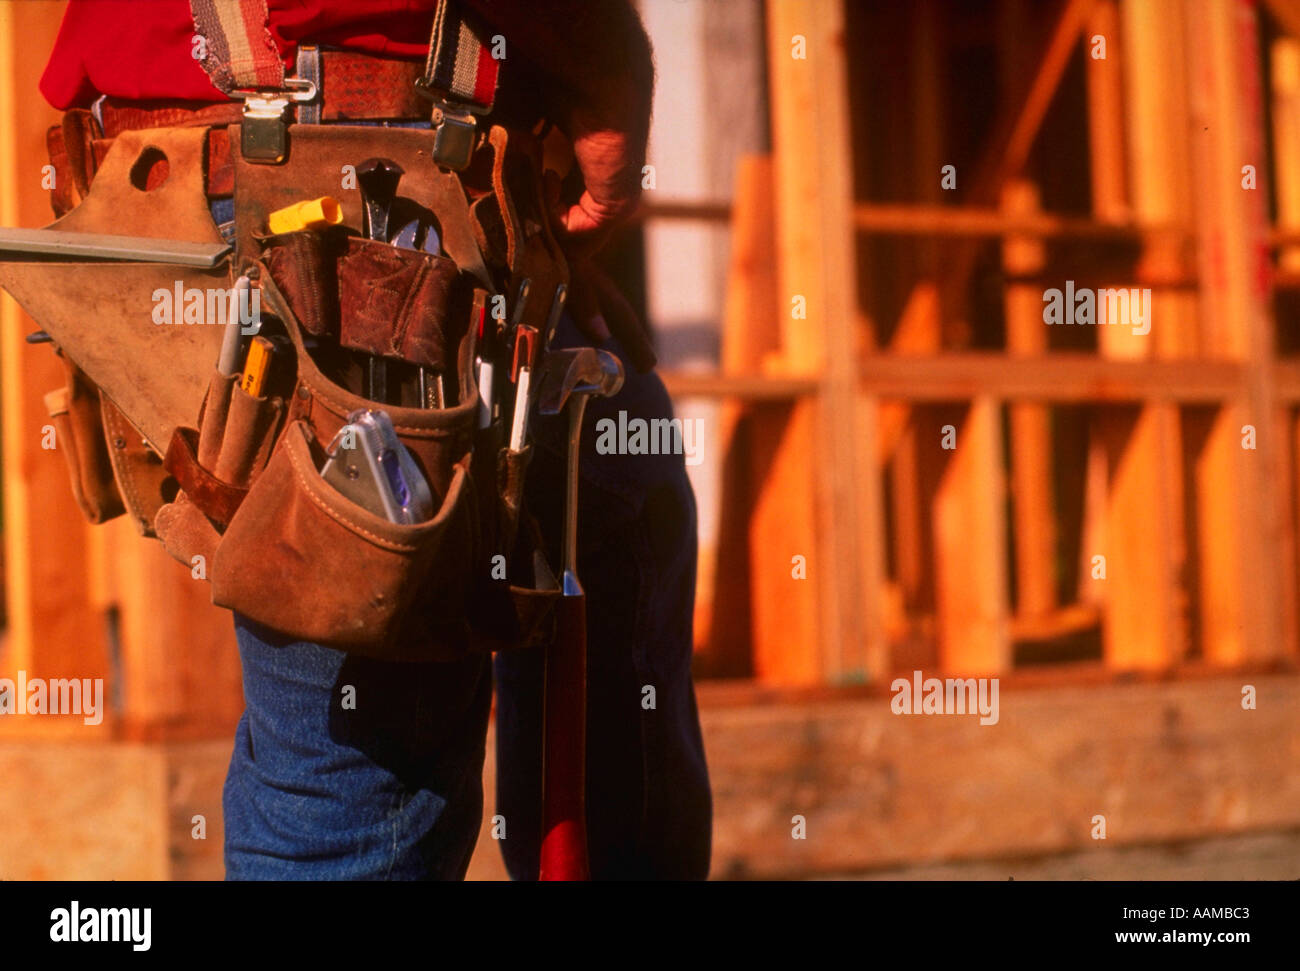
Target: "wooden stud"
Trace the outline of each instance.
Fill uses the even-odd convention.
[[[1170,427],[1178,420],[1175,408],[1162,404],[1133,409],[1103,409],[1094,420],[1094,433],[1104,445],[1109,465],[1105,548],[1084,551],[1092,578],[1093,557],[1103,557],[1104,579],[1090,579],[1104,588],[1104,613],[1103,646],[1107,665],[1117,670],[1166,669],[1185,654],[1187,638],[1184,597],[1176,575],[1176,562],[1169,552],[1182,523],[1181,508],[1171,505],[1171,498],[1179,495],[1178,455],[1170,453],[1168,444],[1176,440]]]
[[[1300,38],[1287,36],[1276,39],[1271,47],[1272,100],[1275,164],[1271,170],[1275,183],[1278,212],[1278,230],[1283,233],[1300,234]],[[1282,248],[1278,256],[1279,270],[1300,273],[1300,246],[1293,243]]]
[[[859,400],[856,362],[864,344],[856,308],[855,271],[843,12],[841,0],[776,0],[768,6],[769,74],[771,79],[777,235],[783,358],[790,373],[822,375],[815,416],[797,404],[787,434],[809,437],[786,440],[814,483],[818,550],[819,629],[817,666],[827,680],[861,676],[866,668],[865,630],[878,624],[866,618],[879,615],[879,590],[864,588],[864,562],[877,535],[878,510],[864,509],[855,456],[858,411],[871,408]],[[793,314],[791,301],[801,297],[806,303],[806,320]],[[807,56],[798,58],[798,38],[802,38]]]
[[[777,642],[788,630],[773,635],[759,630],[755,620],[754,596],[788,602],[788,598],[815,598],[815,584],[792,585],[787,577],[771,574],[774,585],[763,583],[769,572],[756,560],[776,555],[768,547],[789,517],[774,505],[766,507],[777,519],[772,523],[761,523],[754,505],[755,482],[761,482],[769,470],[755,466],[753,436],[770,433],[756,427],[763,417],[783,425],[785,418],[771,409],[753,409],[747,401],[731,397],[723,400],[719,417],[719,441],[722,451],[721,520],[719,530],[715,580],[706,614],[697,610],[697,642],[703,645],[700,661],[707,671],[733,676],[752,673],[751,643],[757,635],[765,644]],[[720,366],[724,375],[752,375],[758,373],[765,357],[779,347],[771,158],[750,155],[738,160]],[[812,644],[817,630],[813,627],[793,634],[793,643]],[[809,551],[816,545],[812,536],[785,543]],[[814,617],[811,603],[797,612],[795,616]],[[764,546],[750,550],[751,532]],[[764,657],[773,653],[765,647]]]
[[[941,670],[964,675],[991,675],[1008,670],[1011,663],[1008,612],[1005,487],[1002,465],[1001,409],[996,401],[985,395],[972,400],[963,417],[951,423],[955,429],[956,449],[944,450],[942,434],[922,443],[922,457],[943,465],[932,501],[937,624]]]
[[[1204,653],[1223,665],[1291,653],[1295,632],[1294,605],[1283,593],[1292,565],[1281,562],[1287,498],[1278,493],[1285,457],[1275,420],[1274,332],[1266,196],[1262,96],[1257,78],[1259,66],[1257,9],[1251,3],[1195,1],[1188,6],[1194,104],[1202,128],[1195,153],[1199,194],[1205,203],[1197,208],[1201,240],[1203,300],[1208,312],[1203,352],[1242,361],[1245,369],[1245,399],[1218,415],[1197,468],[1203,548],[1200,564]],[[1256,188],[1249,188],[1242,170],[1246,164],[1255,166]],[[1253,430],[1254,448],[1246,448],[1247,425]]]
[[[1009,405],[1011,445],[1012,488],[1017,589],[1016,614],[1033,617],[1049,614],[1057,605],[1056,582],[1056,539],[1050,413],[1042,404],[1020,402]],[[1047,328],[1043,320],[1043,303],[1041,287],[1012,282],[1006,286],[1005,307],[1007,350],[1010,356],[1039,356],[1047,350]],[[1011,279],[1040,271],[1045,258],[1044,247],[1040,240],[1009,237],[1003,245],[1003,267]],[[1004,208],[1011,214],[1033,213],[1039,205],[1036,186],[1020,179],[1008,182],[1003,194]]]

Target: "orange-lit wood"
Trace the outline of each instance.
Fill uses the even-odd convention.
[[[721,517],[711,603],[703,613],[697,609],[697,641],[703,645],[701,662],[713,673],[749,674],[752,670],[751,643],[754,628],[753,591],[759,589],[761,567],[750,547],[751,533],[767,540],[778,535],[786,517],[773,507],[779,521],[771,525],[760,523],[753,502],[756,482],[761,482],[766,470],[754,466],[751,436],[765,434],[758,426],[763,417],[781,422],[781,416],[753,409],[743,400],[732,398],[723,402],[719,418],[719,440],[722,456]],[[721,349],[721,372],[725,375],[757,374],[765,358],[779,347],[780,337],[777,310],[775,237],[771,159],[765,156],[742,158],[737,171],[726,304]],[[808,583],[791,587],[783,581],[768,595],[813,598],[816,588]],[[797,634],[797,640],[809,644],[817,637],[815,628]],[[812,536],[793,543],[812,549]],[[809,604],[801,615],[811,617],[814,612]]]
[[[1017,587],[1016,613],[1036,617],[1050,613],[1056,607],[1056,534],[1052,484],[1052,444],[1049,413],[1042,404],[1016,403],[1010,405],[1012,500]],[[1043,320],[1042,289],[1036,286],[1011,282],[1006,288],[1005,305],[1008,353],[1014,356],[1043,354],[1047,349],[1047,328]],[[1003,264],[1009,279],[1040,272],[1045,258],[1042,241],[1012,237],[1003,242]],[[1004,208],[1013,213],[1033,213],[1038,207],[1038,189],[1026,180],[1012,180],[1003,191]]]
[[[871,414],[874,404],[861,399],[854,360],[864,341],[855,310],[851,172],[841,0],[780,0],[767,7],[774,157],[781,348],[784,369],[797,374],[820,373],[822,380],[815,413],[808,413],[810,403],[796,404],[784,441],[792,458],[782,457],[782,468],[803,463],[805,476],[811,476],[817,541],[819,643],[797,648],[815,651],[815,660],[797,666],[832,679],[860,676],[866,667],[867,629],[879,629],[879,590],[865,588],[864,571],[871,572],[870,558],[876,555],[878,508],[867,508],[856,476],[861,470],[855,459],[858,413]],[[805,38],[807,58],[793,57],[795,35]]]
[[[41,447],[49,419],[42,397],[65,382],[63,367],[49,348],[25,345],[24,336],[38,328],[7,294],[0,293],[0,359],[4,363],[0,391],[3,395],[4,513],[8,641],[0,676],[12,677],[20,669],[35,677],[105,678],[109,669],[102,614],[89,603],[87,528],[71,494],[63,454]],[[46,131],[59,117],[34,91],[62,16],[63,2],[29,2],[0,4],[0,162],[0,225],[35,227],[52,221],[48,190],[43,187]],[[60,731],[57,717],[4,725],[6,730],[35,734]],[[97,730],[78,725],[80,733],[104,734],[112,724],[111,716]]]
[[[1255,6],[1237,0],[1189,3],[1192,68],[1201,85],[1197,89],[1206,130],[1197,141],[1196,163],[1203,204],[1197,208],[1202,238],[1202,300],[1207,311],[1204,353],[1241,360],[1245,367],[1245,395],[1239,405],[1223,409],[1208,438],[1197,469],[1203,545],[1198,565],[1201,579],[1203,644],[1206,656],[1227,665],[1288,652],[1295,636],[1294,603],[1282,593],[1293,565],[1279,562],[1287,500],[1279,492],[1285,454],[1274,410],[1274,336],[1269,250],[1263,96],[1257,79],[1260,72]],[[1244,166],[1254,166],[1254,188]]]
[[[944,671],[970,675],[991,675],[1007,669],[1011,662],[1008,617],[1005,481],[1002,471],[1002,416],[997,401],[988,397],[978,397],[959,415],[955,414],[918,443],[922,460],[942,465],[930,509],[934,524],[935,591],[940,664]]]

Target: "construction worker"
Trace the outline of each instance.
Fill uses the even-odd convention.
[[[466,871],[483,817],[481,778],[493,681],[490,656],[478,653],[451,663],[409,664],[374,660],[291,639],[235,616],[246,704],[238,729],[223,798],[228,879],[459,879]],[[696,553],[696,510],[682,455],[599,455],[589,432],[583,438],[579,555],[588,596],[588,837],[592,878],[704,878],[710,861],[711,801],[690,669]],[[581,181],[570,194],[551,183],[556,225],[573,270],[572,295],[555,346],[598,345],[620,356],[628,377],[620,394],[590,403],[587,428],[604,418],[668,419],[672,408],[662,383],[647,367],[653,360],[643,328],[590,259],[638,202],[654,82],[650,46],[637,14],[625,0],[589,4],[586,0],[459,0],[507,43],[494,121],[505,126],[529,126],[540,112],[568,136]],[[194,16],[187,0],[71,0],[40,88],[55,108],[92,108],[107,138],[124,129],[212,122],[213,105],[230,104],[198,63]],[[536,878],[540,831],[541,653],[523,650],[496,657],[498,803],[493,826],[512,878]],[[290,74],[302,44],[365,54],[374,61],[425,59],[436,0],[268,0],[268,31]],[[553,553],[558,549],[563,504],[565,429],[559,417],[536,419],[527,497]],[[428,125],[427,116],[387,117],[381,89],[373,111],[350,114],[353,123]],[[211,202],[218,224],[233,219],[229,198]],[[374,155],[382,155],[382,130],[376,129]]]

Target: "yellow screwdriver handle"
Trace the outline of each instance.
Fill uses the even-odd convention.
[[[325,229],[341,223],[343,219],[340,202],[332,197],[326,196],[315,199],[300,202],[272,212],[268,218],[268,227],[271,234],[275,235],[305,230]]]

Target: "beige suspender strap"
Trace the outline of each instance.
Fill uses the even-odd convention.
[[[228,94],[237,89],[254,90],[278,90],[284,87],[284,67],[269,30],[269,13],[266,0],[189,0],[197,34],[203,39],[201,64],[219,90]]]

